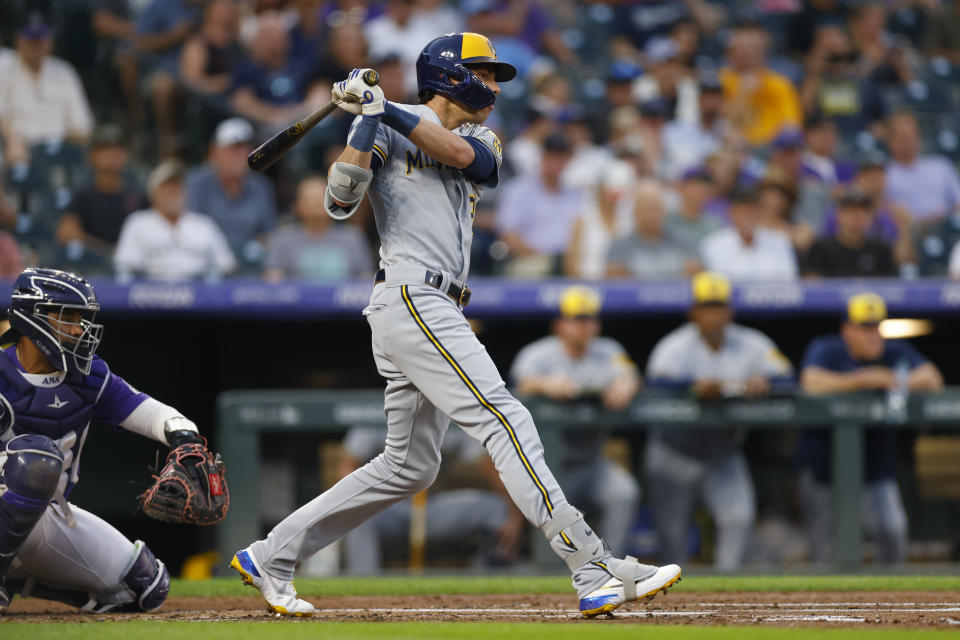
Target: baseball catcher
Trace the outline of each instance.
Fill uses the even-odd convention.
[[[104,327],[94,322],[99,306],[92,285],[72,273],[47,269],[27,269],[15,280],[8,317],[12,328],[0,337],[0,597],[0,613],[5,612],[14,593],[58,601],[92,612],[154,610],[164,602],[170,588],[167,569],[142,541],[130,541],[106,521],[68,502],[78,480],[79,460],[92,420],[129,430],[171,446],[171,451],[153,486],[140,497],[143,510],[150,516],[170,522],[208,524],[222,520],[230,503],[222,462],[207,451],[194,423],[174,409],[137,390],[117,375],[96,354]]]

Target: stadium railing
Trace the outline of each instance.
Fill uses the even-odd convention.
[[[910,396],[903,420],[889,420],[885,398],[875,393],[817,397],[776,397],[760,400],[731,400],[707,405],[685,397],[644,392],[625,412],[611,413],[591,404],[558,404],[539,398],[526,399],[537,423],[548,464],[559,467],[561,429],[644,429],[651,424],[667,425],[671,428],[724,428],[735,425],[753,429],[782,429],[788,427],[826,427],[832,430],[833,499],[835,518],[834,561],[839,565],[858,565],[861,561],[860,497],[863,474],[863,432],[866,427],[912,428],[917,427],[960,428],[960,388],[949,388],[939,394]],[[254,506],[259,500],[260,437],[265,434],[286,432],[339,434],[356,425],[385,425],[382,390],[325,391],[246,390],[221,393],[217,405],[217,441],[228,464],[227,475],[234,505]],[[262,535],[255,508],[233,508],[217,531],[217,545],[222,557],[228,557]],[[549,567],[557,565],[551,555],[535,545],[535,561]]]

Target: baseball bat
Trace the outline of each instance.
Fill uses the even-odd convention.
[[[277,133],[255,149],[248,156],[248,166],[253,170],[260,172],[264,171],[281,158],[311,130],[337,108],[337,102],[330,101],[319,109],[285,129]],[[371,69],[363,73],[363,80],[369,86],[376,86],[380,80],[377,72]]]

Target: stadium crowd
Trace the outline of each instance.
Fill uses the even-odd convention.
[[[543,2],[538,0],[85,0],[0,4],[0,109],[3,183],[0,192],[0,275],[11,277],[25,264],[56,265],[90,274],[173,279],[237,276],[312,280],[370,276],[374,257],[372,214],[366,206],[344,224],[325,219],[319,197],[327,167],[342,146],[351,117],[341,112],[326,120],[266,177],[247,170],[244,157],[259,141],[329,100],[330,85],[355,67],[377,67],[388,100],[416,102],[415,60],[422,45],[441,32],[472,29],[491,36],[501,57],[519,66],[519,80],[505,85],[491,124],[504,142],[506,160],[500,188],[485,195],[476,214],[472,275],[680,280],[706,268],[738,280],[873,276],[960,276],[960,180],[955,163],[960,157],[956,109],[960,101],[960,6],[937,0],[774,2],[744,1]]]

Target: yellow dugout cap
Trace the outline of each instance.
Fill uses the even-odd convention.
[[[601,302],[599,294],[594,290],[588,287],[578,285],[570,287],[564,291],[560,299],[560,310],[563,317],[570,318],[595,316],[599,314],[601,307]]]
[[[691,291],[694,304],[728,304],[731,297],[731,284],[727,277],[719,273],[705,271],[694,276],[691,283]]]
[[[887,318],[887,311],[884,299],[875,293],[863,293],[850,297],[847,304],[847,318],[850,323],[858,325],[877,324]]]

